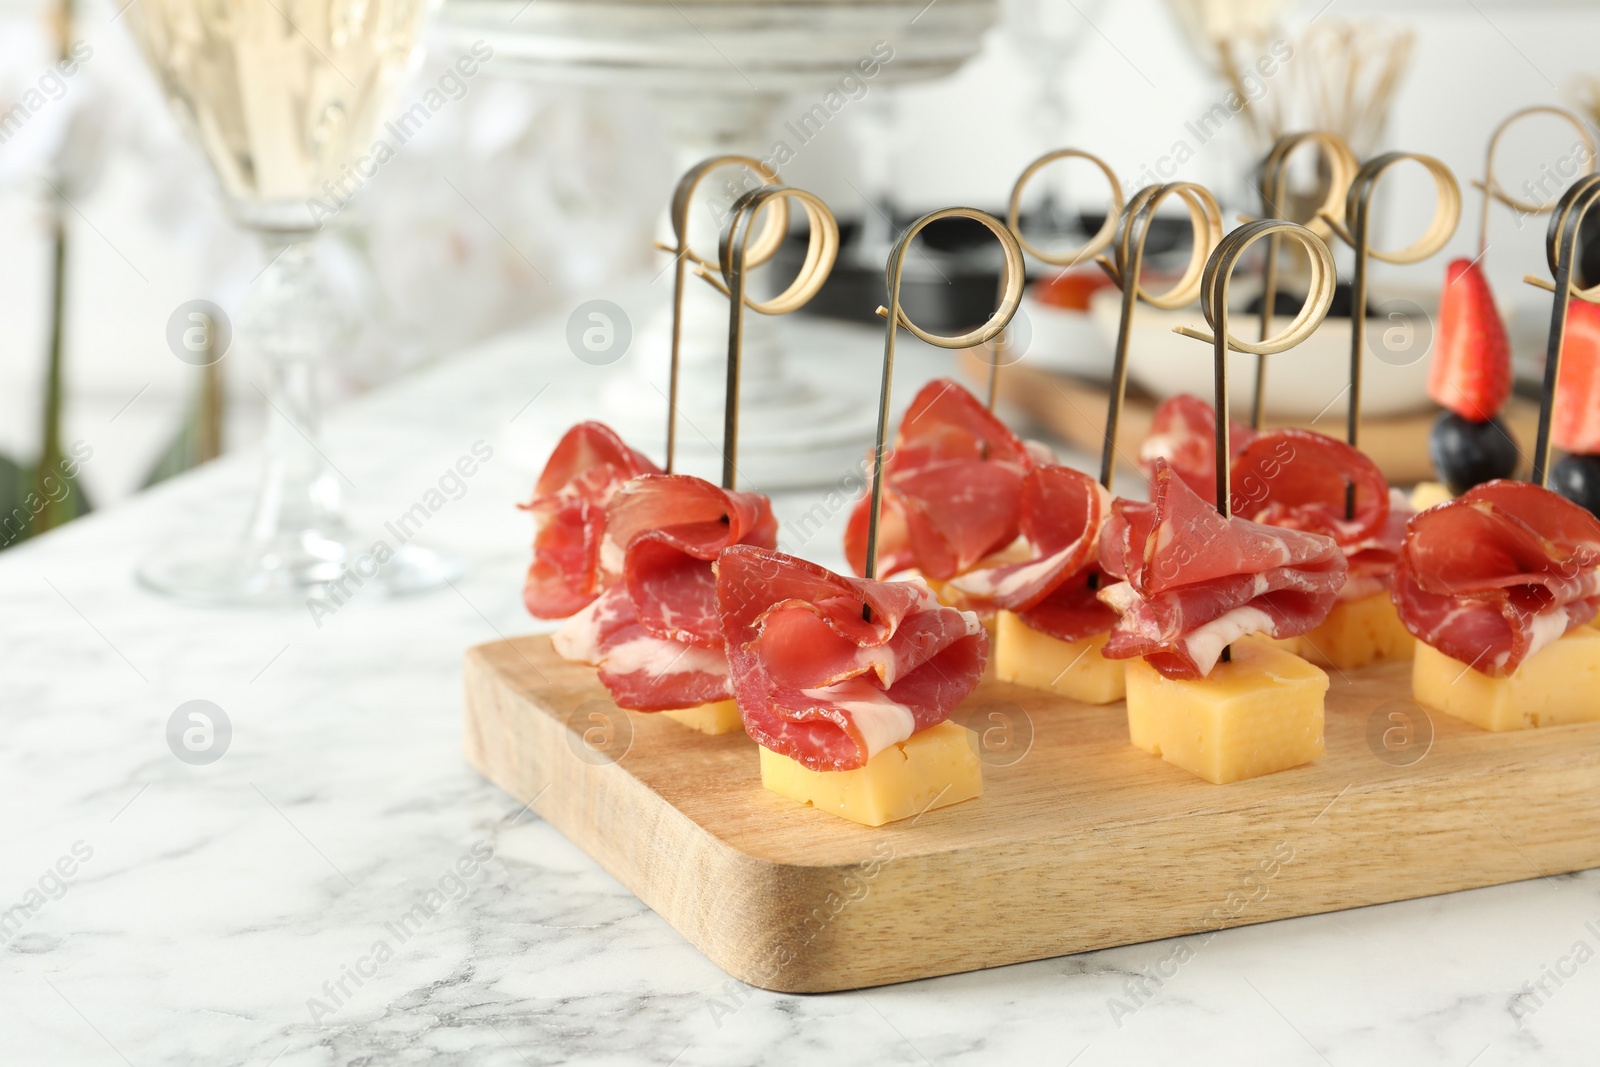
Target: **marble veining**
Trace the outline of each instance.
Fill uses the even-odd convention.
[[[0,1061],[9,1064],[611,1064],[717,1064],[1128,1063],[1415,1064],[1593,1063],[1600,974],[1600,878],[1592,872],[847,994],[801,997],[759,991],[730,980],[564,838],[472,772],[460,756],[460,657],[468,645],[536,629],[519,604],[529,524],[511,505],[526,496],[543,449],[590,405],[603,371],[570,359],[556,323],[490,344],[472,356],[337,413],[326,444],[373,527],[408,508],[473,441],[489,441],[496,455],[418,536],[464,554],[469,569],[456,587],[394,603],[355,596],[330,617],[181,608],[139,591],[131,576],[140,556],[182,532],[240,521],[254,473],[252,456],[234,457],[0,557],[5,649],[0,778],[0,911],[26,905],[0,945]],[[234,730],[229,750],[211,766],[189,766],[167,749],[165,723],[178,704],[199,697],[223,707]],[[841,509],[804,551],[837,566]],[[785,522],[807,513],[821,497],[799,492],[778,500]]]

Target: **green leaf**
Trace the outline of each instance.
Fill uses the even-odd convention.
[[[147,488],[216,458],[221,452],[223,401],[221,378],[215,365],[206,367],[197,380],[194,394],[174,436],[145,479],[141,488]]]
[[[25,503],[27,495],[32,490],[33,476],[31,468],[26,468],[6,457],[0,455],[0,550],[24,540],[31,533],[32,517]],[[15,514],[19,511],[25,520]]]
[[[205,461],[200,448],[200,436],[196,420],[187,416],[180,425],[177,432],[143,481],[141,488],[149,488],[196,466]]]
[[[24,466],[0,455],[0,549],[8,548],[30,537],[66,523],[89,512],[93,506],[76,478],[59,466],[42,492],[36,478],[38,472],[35,466]]]

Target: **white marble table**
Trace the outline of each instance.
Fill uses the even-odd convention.
[[[460,757],[460,659],[467,645],[535,629],[518,600],[530,525],[511,505],[527,493],[538,459],[610,369],[582,366],[565,351],[557,322],[337,413],[327,448],[374,524],[410,509],[477,440],[496,452],[425,525],[422,537],[462,552],[469,568],[458,588],[399,603],[355,598],[319,627],[305,611],[269,614],[179,608],[140,591],[131,579],[136,559],[183,527],[211,518],[232,523],[249,499],[253,456],[231,459],[0,557],[5,649],[0,782],[0,1064],[662,1064],[1125,1063],[1420,1064],[1594,1063],[1600,978],[1600,876],[1584,874],[860,992],[825,996],[780,996],[733,983],[557,833],[476,776]],[[232,721],[232,744],[214,764],[194,767],[174,757],[164,732],[175,707],[194,698],[216,702]],[[1482,844],[1517,869],[1516,826],[1486,828]],[[834,559],[835,528],[799,549]],[[785,518],[812,507],[815,493],[782,498]]]

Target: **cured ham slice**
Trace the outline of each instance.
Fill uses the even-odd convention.
[[[1029,627],[1064,641],[1074,641],[1110,630],[1118,616],[1095,596],[1104,575],[1098,564],[1100,531],[1111,509],[1111,496],[1095,479],[1075,469],[1053,464],[1034,468],[1024,478],[1020,494],[1020,528],[1032,554],[1028,560],[974,570],[952,580],[949,587],[962,595],[962,605],[987,615],[1001,608],[1018,614]]]
[[[1023,476],[1037,463],[1037,455],[957,382],[940,378],[923,387],[906,410],[892,450],[885,459],[877,570],[882,577],[913,568],[933,579],[946,580],[971,568],[980,560],[1014,541],[1018,532],[1018,508]],[[845,535],[845,554],[856,573],[864,572],[871,504],[869,493],[852,512]]]
[[[722,641],[715,600],[715,580],[711,563],[728,545],[740,543],[776,547],[777,526],[767,497],[757,493],[724,490],[702,479],[683,475],[647,475],[619,487],[607,508],[607,541],[623,548],[623,577],[641,625],[657,637],[685,642],[707,648],[721,648]]]
[[[1156,460],[1165,460],[1202,500],[1214,505],[1216,501],[1215,437],[1216,433],[1215,413],[1211,404],[1193,395],[1179,394],[1162,402],[1153,413],[1151,433],[1141,445],[1139,453],[1140,466],[1152,480]],[[1255,434],[1248,426],[1230,420],[1230,450],[1236,457],[1253,439]]]
[[[557,445],[535,485],[533,500],[521,507],[535,516],[534,557],[524,585],[524,602],[531,615],[548,619],[566,618],[595,600],[618,573],[603,566],[601,548],[605,530],[605,505],[620,484],[636,476],[659,471],[644,455],[626,445],[612,429],[598,422],[582,422],[570,428]]]
[[[1231,507],[1235,515],[1252,521],[1331,536],[1339,545],[1349,563],[1349,578],[1339,598],[1352,599],[1388,589],[1411,510],[1402,497],[1398,501],[1375,463],[1362,452],[1335,438],[1302,429],[1284,428],[1256,435],[1238,452],[1231,469]],[[1354,505],[1347,519],[1347,507]]]
[[[622,579],[566,624],[554,639],[556,650],[566,658],[598,666],[600,679],[620,707],[649,711],[683,708],[731,697],[717,603],[713,562],[728,545],[743,543],[771,547],[776,544],[776,524],[768,499],[756,493],[725,491],[702,479],[679,475],[649,474],[628,481],[614,491],[605,511],[603,556],[619,556]]]
[[[619,707],[642,711],[674,710],[731,698],[726,655],[722,651],[657,637],[641,625],[625,586],[615,585],[575,615],[551,637],[557,653],[569,660],[597,666],[599,678]]]
[[[850,770],[863,766],[872,756],[943,720],[976,686],[988,655],[988,636],[977,615],[941,605],[922,580],[884,583],[838,575],[812,563],[768,549],[740,545],[724,551],[717,564],[717,595],[734,695],[748,733],[762,745],[815,771]]]
[[[1408,521],[1415,513],[1406,495],[1399,490],[1391,489],[1389,513],[1384,527],[1367,539],[1344,546],[1349,572],[1346,584],[1340,591],[1339,600],[1346,601],[1392,589],[1394,574],[1398,563]]]
[[[1117,499],[1101,537],[1100,564],[1118,582],[1101,590],[1098,597],[1120,615],[1101,654],[1110,659],[1143,657],[1166,677],[1191,680],[1207,675],[1229,643],[1252,632],[1279,638],[1303,634],[1324,620],[1347,574],[1345,558],[1331,537],[1234,518],[1224,519],[1191,489],[1164,459],[1154,461],[1150,503]]]
[[[1485,674],[1498,677],[1512,673],[1528,657],[1594,617],[1600,605],[1600,523],[1587,510],[1550,491],[1529,483],[1498,479],[1478,486],[1456,499],[1416,514],[1408,523],[1392,595],[1401,621],[1416,638]]]

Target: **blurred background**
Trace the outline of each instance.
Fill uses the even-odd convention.
[[[1600,6],[1581,2],[1192,0],[934,0],[912,23],[882,32],[892,56],[824,122],[804,121],[836,80],[741,60],[748,35],[726,22],[698,26],[673,4],[563,4],[556,0],[449,0],[431,15],[426,59],[398,93],[402,110],[438,90],[444,103],[353,196],[315,252],[355,327],[328,362],[328,397],[334,404],[591,298],[658,278],[667,259],[651,247],[683,160],[718,145],[695,130],[758,130],[753,150],[788,144],[784,179],[823,195],[847,229],[885,230],[924,210],[962,202],[1000,212],[1018,171],[1041,151],[1072,144],[1109,161],[1126,190],[1177,177],[1211,185],[1231,218],[1256,206],[1248,175],[1275,133],[1315,125],[1337,126],[1361,156],[1392,146],[1439,156],[1466,182],[1481,173],[1489,131],[1515,108],[1559,104],[1593,122],[1600,91]],[[248,349],[221,362],[221,434],[196,429],[203,372],[175,358],[166,335],[173,310],[194,299],[237,310],[268,264],[269,252],[231,220],[200,149],[184,134],[132,40],[121,0],[7,1],[0,6],[0,440],[14,493],[54,432],[61,442],[93,438],[96,458],[79,472],[86,500],[101,508],[214,454],[256,442],[265,421]],[[1537,323],[1549,300],[1519,283],[1524,273],[1543,272],[1543,222],[1497,211],[1487,269],[1499,298]],[[1513,192],[1549,173],[1575,145],[1571,129],[1533,126],[1508,140],[1498,178]],[[1057,184],[1029,209],[1044,228],[1070,229],[1104,207],[1104,183]],[[1390,246],[1420,230],[1431,210],[1431,187],[1420,174],[1397,178],[1382,204]],[[1478,194],[1467,187],[1463,224],[1445,253],[1416,276],[1436,289],[1445,257],[1476,254]],[[724,8],[797,8],[811,37],[824,41],[844,4],[723,4]],[[674,20],[672,65],[651,53],[649,11]],[[478,41],[491,53],[468,79],[447,76]],[[594,43],[644,41],[620,61]],[[62,47],[77,60],[71,75],[58,74]],[[679,66],[657,77],[639,73],[653,63]],[[529,352],[529,359],[571,360],[564,352]],[[1250,104],[1236,113],[1226,102],[1238,90]],[[1570,177],[1546,186],[1543,198],[1555,197]]]

